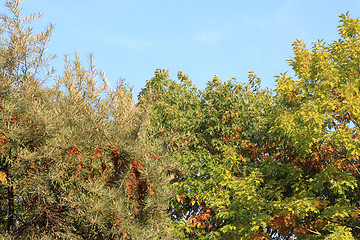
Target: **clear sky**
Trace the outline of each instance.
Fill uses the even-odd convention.
[[[223,80],[234,77],[239,81],[247,81],[248,70],[252,69],[261,79],[264,87],[275,88],[275,75],[290,70],[286,60],[292,56],[292,42],[297,39],[302,39],[307,43],[316,42],[319,38],[329,42],[338,39],[337,28],[340,14],[349,11],[352,17],[356,18],[360,17],[360,0],[254,0],[250,1],[234,0],[90,0],[26,0],[22,5],[23,13],[41,12],[45,16],[35,25],[44,26],[51,22],[56,24],[48,51],[58,56],[54,64],[57,69],[57,74],[61,74],[65,53],[73,56],[75,51],[78,51],[84,64],[88,62],[87,55],[93,52],[98,69],[105,72],[112,86],[122,77],[134,88],[134,96],[145,86],[146,80],[151,78],[156,68],[162,68],[170,71],[170,76],[175,80],[178,70],[188,74],[198,88],[203,89],[208,81],[216,74]]]

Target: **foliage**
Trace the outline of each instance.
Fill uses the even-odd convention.
[[[290,77],[283,75],[279,77],[276,92],[277,103],[275,107],[277,116],[272,132],[282,136],[284,144],[287,148],[283,159],[297,169],[301,169],[301,176],[298,180],[298,186],[303,186],[291,195],[294,200],[290,202],[294,207],[295,201],[300,201],[310,206],[312,202],[317,205],[317,209],[299,208],[295,210],[296,221],[303,221],[303,228],[307,230],[306,235],[313,233],[320,236],[329,234],[329,231],[356,237],[360,237],[359,220],[359,187],[358,183],[360,178],[359,165],[359,125],[358,121],[359,105],[357,99],[359,88],[359,21],[351,18],[348,13],[340,16],[339,39],[329,44],[322,41],[313,44],[310,51],[302,41],[297,41],[293,44],[295,56],[289,62],[298,78],[294,80]]]
[[[177,81],[170,79],[168,71],[158,69],[139,94],[139,102],[135,105],[130,87],[121,80],[114,89],[109,87],[104,74],[97,71],[91,55],[89,67],[83,66],[77,54],[72,58],[66,57],[64,70],[61,76],[55,76],[50,64],[53,57],[45,52],[53,29],[51,25],[42,32],[35,33],[30,25],[41,15],[21,17],[20,0],[13,0],[6,3],[10,13],[1,15],[0,39],[0,237],[11,239],[245,239],[360,239],[360,185],[359,95],[360,87],[360,20],[351,18],[348,13],[340,15],[339,39],[329,44],[319,40],[309,48],[300,40],[293,42],[294,56],[288,61],[296,77],[279,74],[275,91],[261,88],[260,79],[250,70],[247,83],[239,83],[234,78],[224,82],[217,76],[208,82],[204,90],[197,89],[186,74],[179,72]],[[43,83],[49,80],[55,80],[53,87]]]
[[[0,63],[1,89],[0,134],[1,138],[0,161],[1,180],[0,219],[0,232],[9,234],[3,236],[25,239],[41,238],[48,239],[168,239],[169,235],[166,218],[167,200],[168,193],[166,185],[169,180],[164,169],[169,163],[159,159],[161,153],[151,140],[146,131],[147,118],[149,105],[145,104],[142,108],[135,106],[130,89],[121,82],[113,90],[109,87],[103,74],[97,72],[91,56],[89,70],[82,65],[77,55],[73,61],[67,56],[63,77],[55,77],[56,83],[52,88],[42,84],[45,80],[52,77],[50,71],[47,75],[47,64],[51,58],[45,52],[51,33],[52,26],[40,33],[34,33],[31,27],[26,26],[38,16],[25,18],[21,17],[19,7],[20,1],[9,1],[7,5],[12,15],[2,15],[1,36],[1,59]],[[103,83],[99,85],[96,79],[100,77]]]
[[[294,56],[289,62],[298,80],[282,73],[278,78],[274,97],[269,90],[260,88],[260,80],[250,71],[248,83],[242,84],[231,79],[223,83],[216,75],[203,92],[195,89],[186,76],[179,72],[179,83],[170,79],[166,71],[158,70],[140,95],[140,102],[148,92],[157,92],[152,111],[151,127],[162,133],[156,137],[167,147],[163,149],[178,162],[178,166],[170,172],[175,175],[172,184],[175,193],[171,201],[170,211],[175,224],[175,231],[182,238],[205,239],[284,239],[296,237],[303,239],[331,239],[339,235],[348,240],[359,236],[359,153],[358,136],[359,128],[358,117],[359,109],[357,98],[359,90],[359,21],[350,18],[349,14],[343,14],[339,28],[340,39],[330,44],[319,41],[309,51],[301,40],[294,43]]]
[[[212,81],[208,82],[205,91],[196,90],[186,76],[179,72],[179,84],[168,78],[167,72],[158,70],[140,95],[140,101],[146,92],[156,91],[158,96],[157,103],[153,105],[153,126],[164,134],[157,137],[165,142],[171,138],[171,142],[164,145],[177,147],[164,149],[179,162],[179,166],[170,172],[175,175],[171,185],[177,194],[171,199],[171,210],[177,231],[183,232],[182,238],[207,239],[221,238],[228,239],[251,236],[250,232],[265,225],[264,215],[271,216],[265,212],[266,204],[259,192],[263,176],[258,168],[260,155],[265,158],[266,133],[269,129],[267,113],[271,104],[271,95],[269,91],[260,89],[260,80],[250,71],[249,76],[249,82],[245,84],[238,83],[233,79],[223,83],[216,75]],[[171,124],[166,120],[171,118]]]

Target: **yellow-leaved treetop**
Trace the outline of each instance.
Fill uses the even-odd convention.
[[[360,176],[360,103],[359,99],[360,89],[360,23],[358,19],[351,18],[349,13],[340,15],[339,39],[330,43],[319,41],[307,48],[303,41],[297,41],[293,44],[294,56],[288,61],[295,73],[295,78],[284,75],[279,76],[277,82],[275,112],[277,116],[271,132],[283,137],[283,143],[286,150],[283,155],[283,159],[295,167],[301,169],[301,180],[297,183],[304,187],[290,198],[291,210],[296,222],[303,221],[304,236],[313,234],[319,236],[327,236],[327,239],[352,239],[360,236],[359,208],[360,198],[359,184]],[[295,206],[311,204],[318,207],[300,210]]]

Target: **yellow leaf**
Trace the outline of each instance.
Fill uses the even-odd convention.
[[[0,180],[3,184],[7,184],[7,174],[5,172],[1,171],[0,172]]]
[[[121,236],[121,240],[125,240],[127,237],[127,233],[124,232],[122,238]]]
[[[178,199],[178,202],[183,203],[184,201],[184,195],[182,194],[178,197],[177,201]]]

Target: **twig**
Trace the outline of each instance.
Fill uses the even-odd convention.
[[[316,230],[314,231],[310,229],[307,228],[306,230],[316,235],[323,235],[321,233]]]

